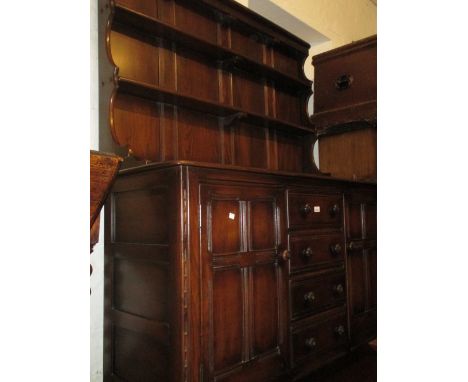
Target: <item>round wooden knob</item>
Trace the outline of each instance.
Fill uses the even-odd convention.
[[[344,288],[342,284],[339,284],[335,285],[333,289],[336,293],[341,295],[342,293],[343,295],[344,289]]]
[[[302,250],[302,255],[305,257],[309,258],[313,255],[313,251],[311,247],[308,247]]]
[[[338,204],[334,204],[330,209],[330,214],[331,216],[335,216],[339,214],[340,210],[340,206]]]
[[[344,335],[346,331],[343,325],[340,325],[335,328],[335,332],[338,336],[342,336]]]
[[[304,299],[306,303],[309,303],[314,301],[315,300],[315,296],[314,292],[311,291],[309,292],[304,295]]]
[[[286,249],[281,252],[280,257],[283,261],[287,261],[290,260],[291,256],[290,255],[290,251]]]
[[[312,211],[312,207],[308,204],[303,205],[300,209],[300,210],[303,215],[307,215],[311,213]]]
[[[342,248],[341,244],[337,243],[332,245],[331,245],[330,249],[332,253],[332,254],[337,255],[341,254]]]
[[[316,342],[315,338],[311,337],[305,340],[305,344],[307,348],[312,349],[316,347],[317,346],[317,342]]]

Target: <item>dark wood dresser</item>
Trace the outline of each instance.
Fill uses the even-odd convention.
[[[105,207],[105,304],[104,377],[106,381],[251,382],[296,380],[352,351],[354,347],[375,336],[376,184],[331,178],[320,173],[313,162],[312,149],[316,136],[306,111],[312,85],[301,72],[310,46],[286,31],[231,0],[123,0],[101,4],[102,49],[109,58],[101,66],[103,113],[109,127],[108,145],[116,152],[128,154]]]

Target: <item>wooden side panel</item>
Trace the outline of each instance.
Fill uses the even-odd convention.
[[[156,340],[152,338],[133,331],[122,328],[115,327],[113,336],[114,340],[114,375],[126,381],[161,381],[170,381],[170,370],[167,366],[169,361],[168,356],[168,349]]]
[[[183,318],[181,267],[183,253],[180,224],[181,195],[177,170],[173,169],[129,175],[119,175],[106,206],[105,291],[105,344],[104,348],[105,380],[152,381],[173,382],[182,380],[183,369]]]

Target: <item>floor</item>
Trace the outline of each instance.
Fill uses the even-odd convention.
[[[377,382],[377,353],[370,348],[366,348],[359,351],[343,360],[334,363],[333,367],[327,367],[300,382]]]

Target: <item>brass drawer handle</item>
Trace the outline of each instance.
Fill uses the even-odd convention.
[[[281,260],[285,262],[289,260],[290,260],[291,256],[290,255],[290,251],[286,249],[287,250],[283,250],[280,254],[280,256],[279,256]]]
[[[304,295],[304,299],[306,303],[310,303],[314,301],[315,300],[315,296],[314,292],[311,291],[309,292]]]
[[[302,255],[307,258],[309,258],[313,255],[313,251],[311,247],[308,247],[302,250]]]
[[[316,347],[317,346],[317,342],[316,342],[315,338],[311,337],[305,340],[305,344],[307,348],[312,349]]]
[[[363,249],[363,244],[358,242],[352,241],[348,244],[348,249],[351,251],[356,250]]]
[[[338,284],[333,287],[333,290],[335,293],[340,295],[343,294],[344,290],[344,288],[342,284]]]
[[[342,248],[341,244],[337,243],[335,244],[330,246],[330,252],[331,250],[332,254],[337,255],[341,254],[342,250]]]
[[[300,208],[300,211],[303,215],[307,215],[311,213],[312,211],[312,207],[307,203]]]
[[[345,90],[350,88],[352,83],[354,79],[352,75],[344,74],[343,74],[336,79],[335,84],[335,88],[340,91]]]
[[[346,333],[346,331],[343,325],[340,325],[335,328],[335,333],[339,336],[341,337],[342,336]]]
[[[329,211],[331,216],[333,217],[338,215],[340,212],[340,206],[338,204],[334,204],[330,209]]]

